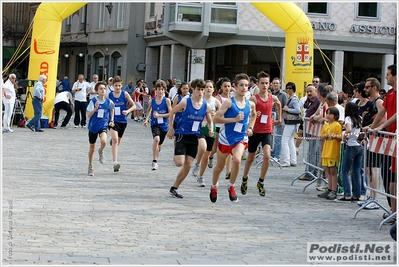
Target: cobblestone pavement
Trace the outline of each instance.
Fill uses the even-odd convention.
[[[256,187],[257,178],[260,170],[253,166],[250,172],[248,193],[244,196],[239,193],[240,179],[237,185],[239,202],[230,203],[223,172],[220,182],[218,203],[210,203],[209,196],[211,169],[207,168],[205,175],[206,188],[197,187],[195,177],[190,173],[179,189],[185,198],[181,199],[173,198],[168,191],[180,169],[173,164],[173,142],[167,138],[160,154],[158,171],[151,171],[151,150],[152,138],[150,130],[130,120],[119,148],[120,173],[113,173],[111,149],[108,143],[105,149],[106,163],[100,164],[96,151],[94,161],[94,177],[87,176],[88,135],[85,128],[47,129],[42,133],[31,132],[28,128],[14,128],[14,133],[2,134],[2,178],[3,264],[47,265],[51,264],[174,265],[290,265],[307,264],[307,242],[340,242],[391,241],[388,225],[378,230],[382,217],[382,211],[362,211],[353,219],[357,205],[353,203],[337,203],[319,198],[313,185],[303,193],[304,181],[297,181],[291,186],[292,179],[303,172],[304,166],[300,157],[298,166],[281,169],[275,164],[269,168],[265,184],[267,197],[259,197]],[[386,203],[386,198],[381,196],[381,202]]]

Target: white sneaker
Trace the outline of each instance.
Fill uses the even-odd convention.
[[[193,176],[197,176],[200,168],[200,164],[199,164],[196,162],[193,168],[192,172]]]
[[[323,192],[327,190],[328,190],[328,184],[324,184],[324,185],[317,187],[316,186],[316,190],[320,191],[324,191]]]
[[[372,201],[372,199],[369,195],[366,200],[356,202],[358,203],[356,204],[360,207],[364,205],[365,203],[367,205],[368,204],[371,199]],[[359,199],[360,201],[360,198]]]
[[[10,128],[9,127],[8,132],[13,133],[15,131],[13,130]]]
[[[289,167],[292,165],[289,163],[285,163],[281,164],[281,167]]]
[[[93,169],[93,167],[90,163],[88,166],[88,176],[94,176]]]
[[[204,178],[200,176],[197,176],[197,180],[199,188],[200,187],[205,187],[205,185]]]
[[[158,164],[156,162],[152,162],[152,170],[157,170],[158,168]]]
[[[79,126],[78,125],[74,125],[74,128],[78,128]]]
[[[363,208],[369,210],[379,209],[379,206],[375,203],[373,202],[368,204]],[[379,201],[377,200],[376,200],[377,202]]]
[[[120,166],[121,165],[117,162],[114,162],[113,166],[114,172],[119,172]]]

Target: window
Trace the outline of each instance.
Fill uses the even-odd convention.
[[[80,18],[80,30],[84,30],[86,25],[86,17],[87,13],[86,11],[87,5],[86,5],[81,9]]]
[[[117,75],[121,76],[121,72],[122,58],[121,54],[118,52],[114,52],[111,56],[112,75],[111,73],[110,76],[111,74],[114,78]]]
[[[366,3],[357,3],[356,6],[357,6],[356,15],[357,18],[362,18],[362,19],[366,18],[373,19],[378,19],[379,17],[379,3],[375,3],[370,2]]]
[[[99,6],[98,25],[98,29],[104,29],[104,23],[105,7],[105,3],[100,3]]]
[[[103,80],[105,79],[104,74],[104,57],[101,53],[97,52],[93,55],[94,67],[94,72],[98,74],[99,78],[99,80]]]
[[[66,26],[65,30],[66,32],[70,32],[71,30],[71,16],[68,16],[66,19]]]
[[[155,16],[155,3],[150,3],[150,15],[149,13],[150,18]]]
[[[211,23],[230,24],[237,24],[237,6],[235,2],[216,2],[212,4],[211,17]]]
[[[118,3],[117,18],[117,26],[115,27],[119,28],[123,28],[124,20],[124,3]]]
[[[175,21],[180,22],[184,21],[185,22],[201,22],[202,20],[202,4],[199,2],[183,2],[185,3],[181,3],[171,4],[170,9],[170,22],[174,22]],[[176,10],[176,6],[177,8],[177,13]]]
[[[306,13],[308,14],[315,15],[328,15],[329,13],[329,7],[328,3],[324,2],[320,2],[316,3],[308,3],[307,5],[307,9]]]

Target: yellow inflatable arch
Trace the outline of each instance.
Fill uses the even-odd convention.
[[[59,50],[62,21],[70,15],[78,10],[86,4],[86,2],[43,2],[39,6],[35,14],[33,28],[28,75],[28,80],[37,80],[42,73],[49,77],[45,86],[46,94],[43,105],[43,114],[51,120],[55,95],[58,66]],[[310,22],[307,17],[299,7],[292,2],[252,2],[251,4],[278,26],[286,32],[285,61],[285,82],[291,81],[296,84],[298,94],[301,95],[305,88],[306,84],[310,83],[313,76],[313,30]],[[33,109],[30,96],[26,103],[26,115],[29,119],[33,117]],[[34,88],[28,88],[30,92]]]
[[[285,73],[284,77],[285,83],[290,82],[294,82],[296,86],[297,95],[302,96],[306,90],[306,85],[312,82],[313,76],[313,29],[309,20],[305,13],[295,4],[292,2],[251,2],[259,11],[267,17],[279,27],[286,32],[285,47]]]
[[[43,101],[43,115],[48,117],[50,122],[52,118],[53,106],[56,89],[56,80],[58,68],[59,51],[61,31],[62,21],[85,5],[87,2],[42,2],[39,6],[36,12],[34,19],[28,71],[28,80],[38,80],[39,76],[43,74],[47,76],[47,82],[45,85],[45,98]],[[25,115],[30,119],[32,118],[34,114],[30,95],[29,92],[26,101]],[[31,94],[33,92],[33,88],[28,88]]]

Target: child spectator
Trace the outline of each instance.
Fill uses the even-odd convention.
[[[361,166],[363,162],[363,147],[357,140],[358,135],[355,133],[359,133],[361,129],[361,118],[358,113],[358,107],[355,103],[351,102],[347,102],[345,106],[345,118],[344,122],[345,132],[343,139],[344,143],[346,143],[346,147],[342,164],[342,176],[344,191],[344,196],[335,200],[342,202],[358,201],[360,197],[361,191]],[[350,179],[349,172],[352,167],[352,176]],[[350,185],[352,180],[352,186]]]
[[[320,139],[325,141],[324,142],[322,153],[322,166],[325,167],[325,175],[328,180],[328,190],[318,195],[318,197],[333,200],[336,198],[337,194],[336,190],[338,181],[337,171],[340,157],[340,143],[342,139],[342,129],[341,125],[338,121],[339,117],[339,110],[335,107],[329,107],[326,112],[327,123],[323,125],[322,129],[320,133]]]

